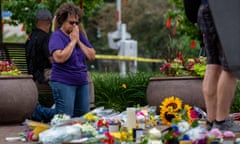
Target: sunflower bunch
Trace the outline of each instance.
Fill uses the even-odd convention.
[[[160,120],[166,125],[170,126],[174,124],[176,124],[182,121],[185,121],[193,127],[197,126],[198,125],[197,120],[199,119],[199,115],[198,112],[193,109],[190,105],[186,104],[183,106],[182,100],[177,97],[173,96],[171,96],[169,97],[164,99],[159,107],[160,107]]]
[[[167,129],[163,130],[163,134],[161,139],[163,143],[173,143],[181,141],[195,141],[201,139],[199,135],[203,131],[201,127],[199,126],[198,128],[198,121],[200,118],[200,113],[190,106],[191,105],[185,104],[183,106],[182,100],[177,97],[173,96],[164,99],[159,107],[160,107],[160,119],[165,125],[169,126]],[[197,135],[197,138],[193,137]],[[193,136],[192,132],[193,133],[195,134]]]

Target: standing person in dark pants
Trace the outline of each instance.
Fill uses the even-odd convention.
[[[91,61],[95,59],[95,51],[92,46],[87,40],[82,33],[80,33],[78,25],[81,20],[82,14],[81,10],[72,3],[63,3],[59,8],[56,13],[56,18],[55,18],[57,29],[55,32],[53,32],[50,38],[49,45],[50,54],[53,56],[52,71],[50,81],[56,106],[56,112],[69,115],[72,117],[79,117],[90,111],[90,107],[89,88],[87,76],[88,69],[86,63],[86,59]]]
[[[229,68],[225,55],[218,36],[208,3],[208,0],[202,0],[202,2],[198,12],[198,22],[200,29],[203,34],[203,39],[207,54],[207,66],[203,82],[203,93],[205,101],[207,112],[207,129],[209,130],[212,128],[217,128],[224,131],[240,132],[240,126],[232,121],[229,117],[230,109],[232,101],[234,97],[236,85],[237,83],[237,79],[232,73]]]

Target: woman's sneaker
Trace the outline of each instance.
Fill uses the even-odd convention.
[[[206,121],[206,130],[209,131],[211,130],[213,126],[213,122]]]
[[[217,128],[222,131],[231,131],[236,133],[240,132],[240,126],[232,121],[233,120],[227,119],[225,121],[220,124],[216,122],[213,123],[213,127],[211,128]]]

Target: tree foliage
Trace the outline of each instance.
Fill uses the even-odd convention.
[[[169,40],[168,49],[174,49],[175,53],[175,54],[175,58],[177,53],[181,51],[185,57],[196,57],[199,55],[200,49],[200,45],[201,39],[200,32],[196,24],[191,23],[186,16],[184,9],[183,0],[168,0],[168,3],[172,5],[172,7],[167,10],[164,16],[167,21],[166,26],[169,32]],[[170,57],[170,58],[174,58],[174,57]]]
[[[132,38],[138,42],[138,56],[149,58],[172,59],[176,57],[178,51],[182,51],[185,57],[194,57],[198,56],[199,52],[199,34],[197,26],[189,22],[185,15],[182,0],[168,0],[170,1],[162,0],[127,0],[129,1],[122,0],[122,23],[125,23],[127,26],[127,31],[131,34]],[[116,22],[115,15],[116,7],[115,3],[108,3],[95,12],[93,17],[89,20],[86,26],[89,38],[97,50],[97,52],[104,49],[109,52],[110,48],[109,48],[107,40],[107,36],[108,32],[116,31]],[[171,18],[171,29],[169,29],[165,26],[169,15]],[[196,48],[191,48],[190,45],[193,40],[196,44]],[[152,70],[159,70],[159,68],[155,68],[156,63],[153,63]],[[97,37],[97,30],[100,29],[101,37]],[[140,64],[138,68],[140,71]],[[146,70],[145,66],[143,70]],[[175,34],[172,32],[175,31]],[[149,64],[147,64],[149,68]]]
[[[58,7],[63,3],[68,2],[72,2],[77,5],[79,6],[80,0],[18,0],[20,1],[5,0],[3,3],[3,9],[6,10],[10,11],[12,14],[10,20],[6,22],[8,22],[10,24],[16,25],[20,23],[23,23],[27,33],[31,32],[32,28],[36,27],[35,26],[35,16],[38,9],[42,8],[46,8],[50,10],[53,15]],[[103,3],[103,0],[82,0],[83,7],[85,16],[88,17],[90,17],[92,12]]]

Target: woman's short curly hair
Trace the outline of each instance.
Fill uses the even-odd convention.
[[[81,19],[81,18],[83,14],[82,10],[76,6],[72,3],[65,3],[63,4],[57,9],[56,14],[56,24],[57,28],[60,28],[64,22],[69,17],[67,16],[72,15],[78,17],[80,23]]]

